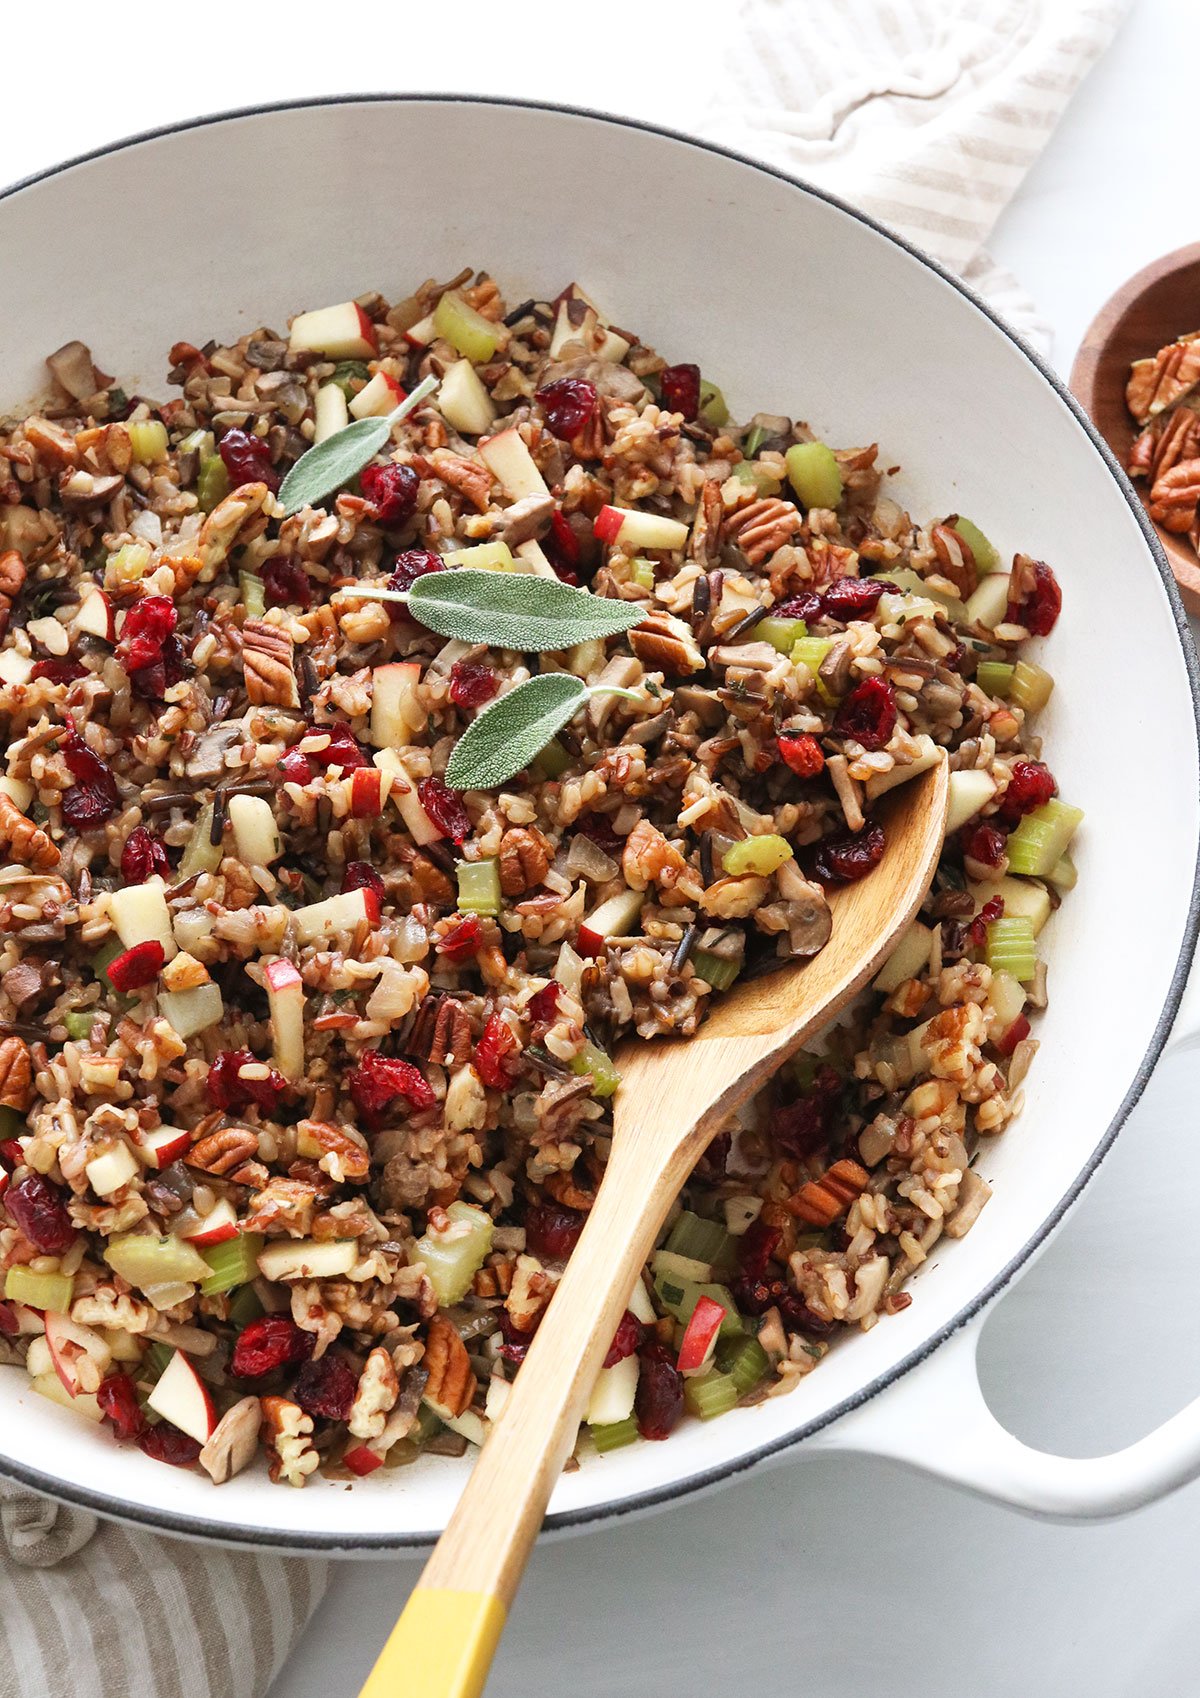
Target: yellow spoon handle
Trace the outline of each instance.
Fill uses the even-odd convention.
[[[468,1698],[480,1698],[506,1618],[505,1605],[494,1594],[419,1586],[415,1589],[363,1687],[360,1698]]]

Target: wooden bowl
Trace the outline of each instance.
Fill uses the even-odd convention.
[[[1087,331],[1072,365],[1070,387],[1124,468],[1138,428],[1125,405],[1125,388],[1133,361],[1152,356],[1175,337],[1200,329],[1200,244],[1192,244],[1160,258],[1128,280],[1106,303]],[[1200,615],[1200,560],[1186,537],[1156,527],[1188,612]],[[1149,485],[1141,479],[1133,486],[1144,507],[1149,507]]]

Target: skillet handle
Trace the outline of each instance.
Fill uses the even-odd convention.
[[[928,1359],[893,1386],[806,1442],[807,1447],[886,1456],[987,1498],[1040,1517],[1062,1521],[1094,1521],[1120,1516],[1163,1498],[1200,1475],[1200,1397],[1139,1441],[1108,1455],[1092,1458],[1063,1458],[1027,1446],[1010,1433],[992,1416],[979,1385],[976,1356],[986,1311],[965,1324]],[[1193,968],[1164,1054],[1200,1046],[1200,970]]]

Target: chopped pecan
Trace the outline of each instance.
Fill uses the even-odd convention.
[[[1152,488],[1149,512],[1152,519],[1166,530],[1185,534],[1191,529],[1197,513],[1197,506],[1200,501],[1200,458],[1180,462],[1157,479]]]
[[[652,881],[664,889],[673,888],[688,873],[687,861],[682,852],[645,818],[639,820],[627,838],[622,853],[622,867],[627,884],[634,890],[645,890]]]
[[[370,1158],[365,1139],[351,1128],[342,1128],[330,1123],[304,1119],[297,1125],[297,1149],[303,1155],[317,1159],[319,1167],[337,1181],[362,1181],[369,1176]]]
[[[1141,431],[1131,446],[1127,463],[1127,470],[1130,477],[1136,479],[1149,476],[1154,465],[1159,435],[1151,425]]]
[[[21,554],[15,549],[6,549],[0,553],[0,595],[11,603],[21,591],[27,575],[27,569]]]
[[[582,1177],[577,1168],[569,1172],[558,1172],[547,1175],[543,1183],[544,1189],[563,1207],[585,1213],[591,1210],[595,1201],[595,1185],[578,1183]]]
[[[499,868],[501,888],[505,895],[518,896],[542,883],[549,869],[552,857],[551,846],[541,832],[532,827],[513,827],[504,832],[499,849]]]
[[[60,861],[60,852],[45,831],[32,822],[7,795],[0,793],[0,853],[6,858],[40,870],[48,870]]]
[[[434,1316],[429,1323],[423,1364],[429,1375],[425,1390],[425,1398],[437,1411],[455,1417],[462,1414],[471,1405],[477,1384],[465,1347],[455,1327],[439,1314]]]
[[[27,440],[33,445],[44,464],[56,470],[78,465],[79,455],[74,437],[58,425],[47,419],[35,416],[26,420],[24,430]]]
[[[478,1271],[474,1277],[472,1288],[474,1295],[481,1297],[492,1297],[506,1295],[511,1289],[513,1278],[513,1263],[509,1261],[502,1261],[495,1264],[486,1265]]]
[[[428,1037],[428,1046],[425,1052],[430,1062],[436,1065],[460,1065],[468,1059],[471,1047],[471,1028],[469,1018],[461,1003],[449,995],[438,999],[431,1030]]]
[[[1195,458],[1200,449],[1200,416],[1185,407],[1167,416],[1153,443],[1150,476],[1155,481],[1183,460]]]
[[[751,565],[758,565],[799,534],[803,525],[801,514],[794,504],[777,497],[767,497],[753,502],[730,515],[724,525],[724,539],[736,543]]]
[[[198,1460],[216,1484],[223,1483],[248,1466],[257,1452],[259,1431],[262,1420],[262,1409],[258,1397],[247,1396],[236,1403],[226,1412],[211,1434],[200,1453]]]
[[[387,1415],[396,1404],[400,1389],[398,1376],[390,1353],[382,1347],[375,1347],[369,1354],[361,1375],[348,1418],[348,1425],[351,1435],[362,1440],[378,1438],[383,1432]]]
[[[517,1259],[510,1289],[505,1306],[514,1326],[523,1332],[531,1330],[552,1297],[558,1281],[558,1276],[547,1271],[536,1257],[523,1253]]]
[[[723,512],[720,482],[715,479],[707,479],[702,487],[688,545],[688,556],[703,565],[714,565],[719,558]]]
[[[299,705],[298,689],[293,667],[294,645],[290,634],[277,625],[258,619],[246,621],[242,628],[243,654],[247,695],[251,703],[257,705],[270,704],[294,708]]]
[[[446,449],[437,449],[429,457],[435,476],[460,493],[481,513],[489,507],[493,475],[482,462],[469,460]]]
[[[638,658],[645,665],[675,676],[685,676],[702,670],[705,663],[691,630],[679,619],[664,612],[655,612],[629,633],[629,642]]]
[[[18,1036],[11,1036],[0,1041],[0,1105],[25,1113],[29,1108],[32,1096],[33,1078],[32,1059],[27,1043]]]
[[[198,1141],[183,1158],[188,1166],[217,1175],[225,1175],[258,1153],[258,1134],[246,1127],[228,1127],[209,1134]]]
[[[791,1213],[815,1227],[824,1228],[846,1212],[855,1199],[864,1192],[869,1182],[868,1172],[852,1159],[841,1159],[832,1165],[820,1179],[808,1182],[788,1200],[787,1206]]]
[[[271,1395],[261,1399],[263,1438],[272,1454],[269,1470],[272,1481],[300,1487],[319,1464],[319,1455],[310,1443],[314,1422],[297,1404],[281,1396]]]
[[[978,570],[972,549],[948,521],[933,527],[931,539],[939,565],[941,575],[953,583],[962,599],[967,599],[978,586]]]

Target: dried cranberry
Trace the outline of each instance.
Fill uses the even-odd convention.
[[[438,555],[426,550],[409,550],[396,555],[387,588],[398,591],[407,591],[419,577],[446,570]]]
[[[312,602],[312,583],[302,566],[296,561],[273,558],[264,563],[261,573],[265,601],[267,605],[293,606],[308,609]]]
[[[355,860],[347,863],[343,873],[341,888],[343,893],[351,892],[357,889],[365,889],[372,892],[381,905],[386,895],[384,879],[370,863],[360,860]]]
[[[557,576],[563,581],[576,587],[580,581],[581,543],[578,536],[564,513],[556,508],[552,514],[550,532],[541,545]]]
[[[1011,1055],[1019,1043],[1029,1036],[1031,1028],[1028,1018],[1022,1013],[1016,1018],[996,1041],[995,1048],[1003,1056]]]
[[[781,1229],[768,1223],[760,1215],[749,1226],[738,1240],[737,1253],[739,1271],[742,1278],[755,1281],[762,1279],[782,1240]]]
[[[627,1309],[623,1315],[603,1363],[604,1368],[611,1368],[620,1361],[632,1355],[640,1349],[645,1339],[646,1329],[642,1322]]]
[[[275,1113],[287,1088],[286,1081],[276,1069],[270,1068],[265,1076],[243,1078],[240,1071],[244,1067],[261,1065],[249,1049],[218,1052],[209,1067],[206,1085],[209,1102],[215,1109],[232,1110],[255,1104],[268,1116]]]
[[[315,1335],[303,1330],[287,1316],[276,1314],[264,1316],[248,1323],[238,1336],[231,1358],[231,1372],[239,1378],[259,1378],[286,1366],[304,1361],[311,1354]]]
[[[24,1161],[24,1152],[19,1140],[14,1138],[0,1141],[0,1165],[10,1173]]]
[[[456,963],[471,959],[477,954],[483,943],[482,925],[478,916],[471,914],[464,917],[457,922],[441,937],[436,946],[437,953]]]
[[[661,1343],[653,1342],[643,1346],[640,1352],[640,1368],[635,1401],[635,1410],[639,1433],[644,1439],[665,1440],[679,1423],[684,1410],[683,1379],[676,1366],[673,1353]]]
[[[882,858],[887,843],[882,825],[872,822],[857,834],[848,832],[827,838],[819,843],[810,859],[813,876],[824,883],[845,883],[857,881],[871,871]]]
[[[878,751],[886,745],[894,731],[897,719],[897,706],[894,688],[889,682],[878,676],[869,676],[861,681],[839,705],[832,724],[834,734],[854,739],[867,751]]]
[[[492,699],[499,687],[497,677],[490,667],[457,660],[452,666],[449,693],[450,700],[458,707],[477,707]]]
[[[790,1330],[802,1332],[812,1338],[821,1339],[829,1336],[834,1331],[834,1323],[818,1315],[800,1298],[786,1291],[777,1300],[783,1322]]]
[[[134,945],[113,959],[104,970],[112,987],[122,995],[148,985],[155,980],[165,964],[165,952],[163,944],[154,938]]]
[[[499,1353],[505,1360],[518,1365],[524,1360],[544,1310],[537,1313],[534,1318],[533,1325],[527,1329],[518,1328],[506,1308],[499,1311],[500,1328],[503,1341],[499,1348]]]
[[[418,781],[418,800],[432,824],[459,845],[469,836],[472,828],[469,816],[461,800],[461,793],[450,789],[441,779],[432,776]]]
[[[76,1230],[71,1221],[62,1195],[39,1174],[33,1173],[12,1186],[4,1193],[3,1202],[9,1215],[31,1245],[42,1254],[57,1255],[65,1253],[75,1241]]]
[[[994,826],[985,822],[979,822],[975,826],[963,828],[961,842],[964,855],[985,866],[995,868],[1001,863],[1005,856],[1006,835]]]
[[[31,675],[32,680],[46,679],[56,684],[66,684],[87,676],[88,669],[79,662],[66,659],[39,660],[33,667]]]
[[[563,377],[536,392],[535,399],[543,408],[549,430],[559,440],[568,441],[579,433],[590,419],[598,402],[597,390],[593,384],[580,378]]]
[[[596,813],[587,813],[579,818],[576,825],[576,830],[591,840],[608,855],[620,855],[623,850],[625,841],[613,828],[611,820],[607,815]]]
[[[787,599],[771,609],[771,617],[787,619],[800,619],[809,624],[820,617],[822,609],[820,595],[812,591],[805,591]]]
[[[391,462],[380,465],[370,465],[360,473],[360,491],[371,510],[372,517],[382,526],[394,528],[410,517],[416,508],[420,479],[413,466]]]
[[[497,1090],[506,1090],[511,1084],[516,1072],[515,1061],[509,1059],[517,1049],[517,1040],[510,1026],[496,1012],[488,1018],[472,1058],[475,1068],[485,1085]]]
[[[671,412],[681,414],[686,421],[694,421],[699,411],[701,373],[698,365],[689,362],[665,367],[660,374],[661,393],[663,405]]]
[[[175,1466],[187,1466],[198,1460],[202,1447],[198,1442],[164,1419],[156,1425],[145,1427],[136,1437],[136,1441],[143,1452],[154,1459]]]
[[[151,664],[129,672],[131,689],[135,694],[152,701],[161,701],[168,687],[186,677],[190,670],[181,644],[175,634],[169,634],[164,639],[159,659]]]
[[[324,748],[310,752],[308,758],[322,767],[338,766],[345,771],[353,771],[371,764],[365,752],[354,737],[349,725],[344,722],[336,722],[330,726],[318,728],[328,734],[329,742]]]
[[[986,928],[992,922],[1002,917],[1005,906],[1004,898],[995,896],[986,901],[980,911],[973,919],[968,929],[968,938],[971,946],[978,950],[984,947],[986,940]]]
[[[792,730],[781,730],[777,737],[778,752],[783,761],[797,776],[806,779],[819,775],[825,767],[825,756],[816,738],[811,735]]]
[[[132,830],[122,849],[120,865],[122,879],[127,884],[141,884],[154,874],[166,875],[171,869],[165,844],[145,827],[139,825]]]
[[[20,1325],[14,1305],[10,1301],[0,1300],[0,1335],[11,1337],[19,1335]]]
[[[345,1357],[335,1353],[328,1353],[318,1359],[307,1361],[298,1374],[292,1393],[293,1400],[310,1416],[342,1421],[347,1419],[357,1391],[358,1375]]]
[[[386,1057],[377,1049],[365,1051],[347,1077],[348,1088],[352,1099],[361,1112],[370,1118],[378,1117],[398,1097],[405,1098],[413,1110],[422,1110],[434,1107],[436,1099],[432,1088],[414,1065],[400,1058]]]
[[[556,980],[551,980],[530,998],[526,1006],[526,1013],[531,1022],[535,1024],[552,1022],[556,1018],[559,1001],[564,989]]]
[[[810,1088],[797,1100],[777,1107],[771,1117],[771,1135],[776,1144],[790,1154],[803,1160],[828,1142],[834,1117],[839,1106],[842,1092],[842,1081],[834,1069],[823,1064],[817,1070]]]
[[[535,1256],[557,1260],[566,1260],[574,1248],[582,1231],[586,1218],[583,1214],[556,1204],[542,1204],[529,1209],[525,1220],[527,1249]]]
[[[97,1401],[105,1418],[109,1421],[120,1439],[127,1440],[137,1438],[146,1425],[134,1383],[126,1373],[116,1372],[107,1376],[101,1383],[96,1393]]]
[[[174,602],[168,596],[152,595],[135,604],[126,615],[115,651],[116,658],[134,682],[138,681],[136,675],[162,667],[162,677],[153,679],[154,693],[160,696],[166,684],[166,644],[175,631],[178,615]],[[177,664],[182,660],[181,652],[176,649],[174,655]]]
[[[1018,593],[1008,604],[1006,618],[1008,622],[1024,626],[1034,636],[1046,636],[1052,631],[1061,611],[1062,593],[1055,574],[1046,563],[1038,561],[1031,561],[1021,567],[1015,568],[1012,577],[1012,586]]]
[[[234,487],[259,482],[264,483],[273,492],[277,492],[281,481],[280,476],[271,463],[270,451],[266,441],[236,427],[225,432],[218,445],[218,451]]]
[[[310,783],[315,775],[313,766],[307,755],[296,747],[286,753],[278,764],[278,769],[286,781],[301,784]]]
[[[783,1279],[770,1279],[745,1276],[733,1279],[729,1285],[741,1313],[757,1316],[764,1314],[768,1309],[785,1299],[789,1289]]]
[[[96,755],[79,734],[71,733],[60,746],[67,766],[77,783],[62,794],[62,809],[64,817],[76,830],[90,830],[107,820],[119,805],[120,797],[115,780],[107,764]]]
[[[880,580],[846,577],[833,581],[821,594],[821,611],[826,616],[844,622],[865,617],[874,611],[886,588],[896,588]]]
[[[1050,801],[1057,792],[1057,784],[1053,775],[1043,763],[1034,761],[1018,761],[1013,766],[1009,783],[1001,800],[999,816],[1007,825],[1014,825],[1026,814]]]

